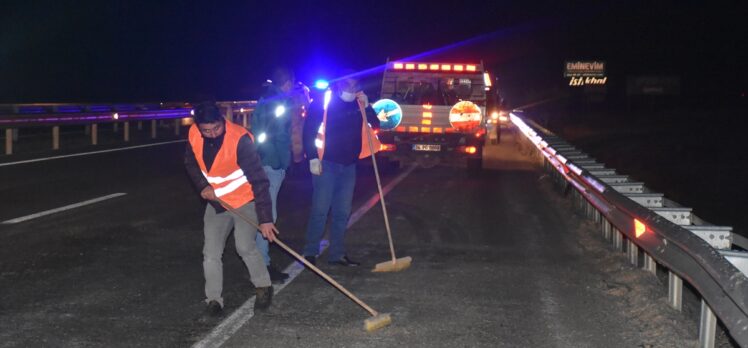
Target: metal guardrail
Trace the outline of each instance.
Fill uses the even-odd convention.
[[[121,123],[123,127],[123,141],[129,141],[129,122],[138,121],[138,129],[142,129],[142,121],[151,121],[151,138],[156,138],[157,121],[174,119],[174,132],[178,136],[180,127],[191,123],[187,120],[192,114],[192,105],[185,102],[161,103],[111,104],[59,104],[47,103],[25,104],[0,104],[0,128],[5,128],[5,154],[13,154],[13,144],[17,138],[18,128],[39,127],[52,127],[52,150],[59,150],[60,130],[60,125],[86,125],[86,134],[90,133],[92,145],[96,145],[98,141],[98,124],[105,123],[114,123],[115,131]],[[217,103],[226,117],[236,121],[240,121],[246,127],[248,123],[248,116],[253,110],[257,101],[225,101]]]
[[[603,237],[613,243],[616,250],[627,253],[629,262],[638,267],[641,253],[644,270],[656,273],[658,263],[669,270],[668,285],[668,300],[671,307],[680,310],[682,305],[682,282],[684,278],[701,295],[701,312],[699,336],[700,347],[714,347],[718,317],[733,339],[742,347],[748,347],[748,254],[748,239],[733,233],[731,227],[711,225],[694,215],[691,210],[665,198],[663,194],[652,192],[641,183],[635,182],[626,176],[617,174],[614,169],[607,168],[547,130],[515,114],[511,114],[511,119],[524,136],[523,140],[530,149],[534,149],[538,160],[553,174],[554,180],[572,189],[575,206],[585,212],[586,216],[599,223]]]

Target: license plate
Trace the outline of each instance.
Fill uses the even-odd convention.
[[[413,150],[416,151],[438,151],[442,150],[440,145],[426,144],[414,144],[413,146]]]

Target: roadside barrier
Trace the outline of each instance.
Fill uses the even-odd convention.
[[[526,119],[519,113],[511,113],[510,118],[523,136],[520,140],[523,151],[532,156],[549,172],[555,183],[570,195],[575,207],[599,226],[602,237],[613,244],[615,250],[626,254],[631,264],[656,275],[658,265],[668,270],[668,301],[671,308],[681,311],[684,279],[696,290],[701,298],[701,310],[699,330],[700,347],[715,347],[717,318],[723,324],[732,338],[742,347],[748,347],[748,248],[748,239],[732,232],[732,227],[713,225],[696,216],[691,209],[668,199],[661,193],[652,192],[645,185],[598,162],[548,130]]]
[[[156,139],[159,128],[165,127],[173,129],[174,135],[179,136],[182,127],[191,125],[192,107],[189,103],[179,102],[165,103],[114,104],[8,104],[0,105],[0,128],[4,129],[5,147],[5,155],[13,155],[13,148],[18,139],[19,129],[35,127],[51,127],[51,148],[57,151],[60,147],[60,126],[67,125],[83,125],[85,134],[90,137],[90,145],[99,145],[99,124],[113,124],[113,129],[116,134],[122,126],[122,139],[125,143],[131,140],[131,123],[135,123],[137,130],[142,130],[144,121],[150,123],[150,139]],[[230,101],[217,103],[226,117],[247,127],[249,116],[254,109],[256,101]],[[172,125],[167,124],[168,120],[172,120]]]

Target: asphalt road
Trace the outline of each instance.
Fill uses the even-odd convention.
[[[253,314],[220,340],[226,347],[325,346],[521,347],[582,347],[693,346],[696,333],[657,296],[657,279],[629,277],[642,272],[627,269],[622,257],[607,257],[603,246],[543,178],[542,174],[521,156],[509,137],[501,146],[487,149],[486,171],[469,174],[464,168],[440,167],[412,170],[386,197],[398,255],[414,257],[412,267],[400,273],[374,274],[368,270],[389,257],[381,210],[376,205],[350,227],[347,240],[350,257],[364,262],[360,268],[335,268],[320,261],[321,267],[377,310],[392,314],[393,324],[371,334],[362,330],[367,313],[310,271],[304,271],[279,291],[269,312]],[[126,195],[18,223],[0,225],[0,347],[190,346],[210,336],[231,322],[230,314],[252,296],[253,288],[230,239],[224,257],[226,316],[214,319],[204,315],[202,267],[202,203],[191,186],[182,165],[183,142],[133,150],[0,167],[0,222],[116,193]],[[298,251],[302,246],[311,192],[309,174],[301,172],[289,177],[281,190],[278,225],[283,239]],[[364,161],[359,167],[354,210],[376,194],[371,165]],[[291,257],[272,247],[271,256],[281,268],[292,263]],[[626,311],[631,302],[626,294],[645,299],[639,312]],[[406,170],[389,168],[382,173],[385,185]],[[657,313],[641,323],[642,313]]]

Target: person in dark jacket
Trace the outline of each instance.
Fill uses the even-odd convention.
[[[290,93],[294,85],[294,74],[288,68],[280,67],[273,71],[266,95],[261,98],[252,114],[251,123],[251,130],[255,137],[258,152],[262,161],[262,166],[269,181],[269,186],[272,203],[273,222],[277,221],[277,200],[279,191],[284,180],[292,158],[291,151],[291,129],[293,114],[300,112],[297,107]],[[290,276],[280,271],[270,262],[269,249],[269,243],[261,234],[257,234],[256,243],[262,255],[272,281],[282,283]]]
[[[350,214],[356,179],[356,165],[362,149],[362,135],[363,121],[358,104],[365,106],[367,122],[375,128],[379,128],[379,121],[368,102],[368,97],[361,91],[357,79],[350,74],[333,84],[330,94],[313,102],[304,129],[304,146],[312,174],[313,188],[312,206],[306,232],[306,244],[302,253],[308,261],[315,264],[319,251],[319,246],[325,227],[329,211],[331,220],[330,231],[330,248],[328,256],[328,264],[347,266],[357,266],[361,264],[347,257],[344,244],[344,234]],[[322,127],[325,109],[327,110],[325,123]]]
[[[255,310],[265,310],[270,306],[273,293],[271,281],[261,255],[255,244],[256,228],[225,209],[218,199],[259,223],[261,234],[270,241],[274,240],[271,197],[268,189],[269,184],[256,149],[248,131],[242,127],[224,119],[214,103],[199,104],[195,109],[194,123],[190,128],[188,136],[189,141],[185,152],[185,167],[196,188],[200,191],[200,196],[208,201],[204,215],[204,233],[203,264],[205,280],[205,291],[208,315],[218,315],[222,312],[223,304],[222,292],[223,278],[222,258],[226,240],[233,226],[236,249],[248,269],[250,278],[256,289]]]

